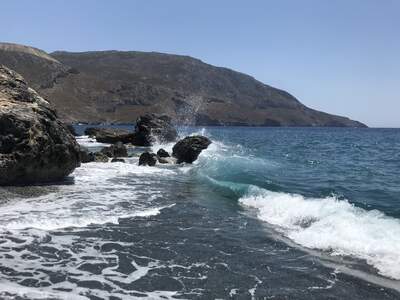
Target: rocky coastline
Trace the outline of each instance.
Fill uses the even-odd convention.
[[[90,127],[85,129],[84,133],[98,142],[103,143],[112,144],[104,148],[98,152],[89,152],[86,148],[81,146],[80,152],[82,163],[95,162],[106,162],[111,159],[111,162],[125,162],[124,158],[129,157],[127,147],[149,147],[156,143],[161,143],[176,142],[171,153],[161,148],[155,153],[145,151],[140,155],[138,164],[145,166],[154,166],[157,164],[170,164],[193,163],[198,157],[203,150],[207,149],[211,142],[207,137],[201,136],[190,136],[180,140],[177,140],[178,135],[176,130],[172,124],[172,120],[168,116],[152,114],[147,114],[139,117],[132,132],[117,128],[102,128]]]
[[[138,118],[133,131],[111,128],[87,128],[84,133],[100,142],[110,144],[97,152],[91,152],[77,143],[76,138],[77,134],[73,125],[62,123],[48,102],[37,93],[34,89],[30,88],[22,76],[4,66],[0,66],[0,185],[5,186],[50,183],[62,181],[83,163],[98,162],[109,163],[124,163],[128,155],[127,147],[149,147],[156,143],[167,143],[176,142],[171,154],[161,148],[156,154],[144,150],[139,159],[139,165],[148,166],[153,166],[157,164],[169,164],[192,163],[196,160],[201,151],[207,148],[212,143],[207,137],[187,137],[177,142],[178,135],[170,117],[164,115],[146,114]]]

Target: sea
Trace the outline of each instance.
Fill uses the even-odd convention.
[[[150,148],[129,147],[130,157],[123,163],[87,163],[76,169],[64,182],[26,187],[0,187],[0,299],[306,299],[400,299],[400,129],[297,128],[217,127],[183,127],[178,129],[180,137],[202,134],[213,141],[194,164],[138,166],[138,156],[145,151],[156,151],[161,148],[171,151],[173,144],[157,144]],[[79,136],[77,142],[95,152],[106,146],[86,136]],[[77,126],[77,130],[82,134],[85,126]]]

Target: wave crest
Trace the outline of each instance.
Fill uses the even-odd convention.
[[[380,274],[400,281],[400,221],[389,217],[377,210],[367,211],[357,207],[344,200],[339,200],[335,197],[319,198],[306,198],[300,195],[269,191],[255,187],[250,187],[248,193],[239,199],[242,205],[257,209],[258,218],[276,226],[289,238],[300,245],[310,248],[328,251],[333,255],[348,255],[363,259],[370,265],[376,268]]]

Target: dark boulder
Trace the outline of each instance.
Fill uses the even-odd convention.
[[[177,159],[177,163],[193,163],[198,157],[202,150],[207,149],[211,142],[209,139],[203,136],[189,136],[179,141],[174,145],[173,150],[173,156]]]
[[[80,163],[79,146],[67,127],[58,119],[56,114],[47,101],[38,95],[34,90],[29,87],[21,76],[7,68],[0,65],[0,185],[28,184],[61,180],[72,172]]]
[[[112,157],[128,157],[127,149],[125,145],[121,142],[114,143],[116,144],[103,148],[100,152],[111,158]]]
[[[131,144],[139,146],[149,146],[156,142],[171,142],[176,140],[177,136],[176,130],[172,124],[170,117],[164,115],[160,116],[153,114],[147,114],[143,116],[140,116],[136,122],[135,131],[132,137]]]
[[[160,157],[164,158],[166,157],[170,157],[169,153],[165,150],[163,149],[159,149],[157,152],[157,156]]]
[[[120,162],[125,163],[125,160],[121,158],[113,158],[111,161],[111,163]]]
[[[152,166],[156,165],[157,161],[157,155],[153,153],[147,152],[145,152],[141,154],[139,158],[139,166]]]
[[[94,153],[90,152],[88,149],[82,146],[80,146],[80,152],[79,150],[80,158],[81,162],[83,163],[87,163],[95,161],[95,157]]]

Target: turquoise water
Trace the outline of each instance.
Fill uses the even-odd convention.
[[[279,191],[291,193],[298,193],[308,197],[327,197],[333,195],[340,199],[346,199],[357,206],[367,209],[377,209],[396,218],[400,217],[400,129],[371,129],[275,128],[208,128],[207,132],[216,140],[221,142],[228,146],[222,158],[210,162],[211,169],[206,171],[215,179],[224,180],[255,185],[273,191]]]
[[[0,205],[0,296],[27,299],[247,299],[261,299],[272,297],[279,299],[400,299],[400,129],[357,129],[208,127],[204,128],[180,128],[180,135],[203,134],[214,142],[193,165],[138,167],[138,155],[148,149],[131,147],[129,151],[133,156],[125,163],[91,163],[82,165],[64,183],[30,188],[3,188]],[[94,151],[104,146],[86,137],[79,137],[78,141]],[[152,151],[164,148],[171,152],[173,144],[152,146]]]

